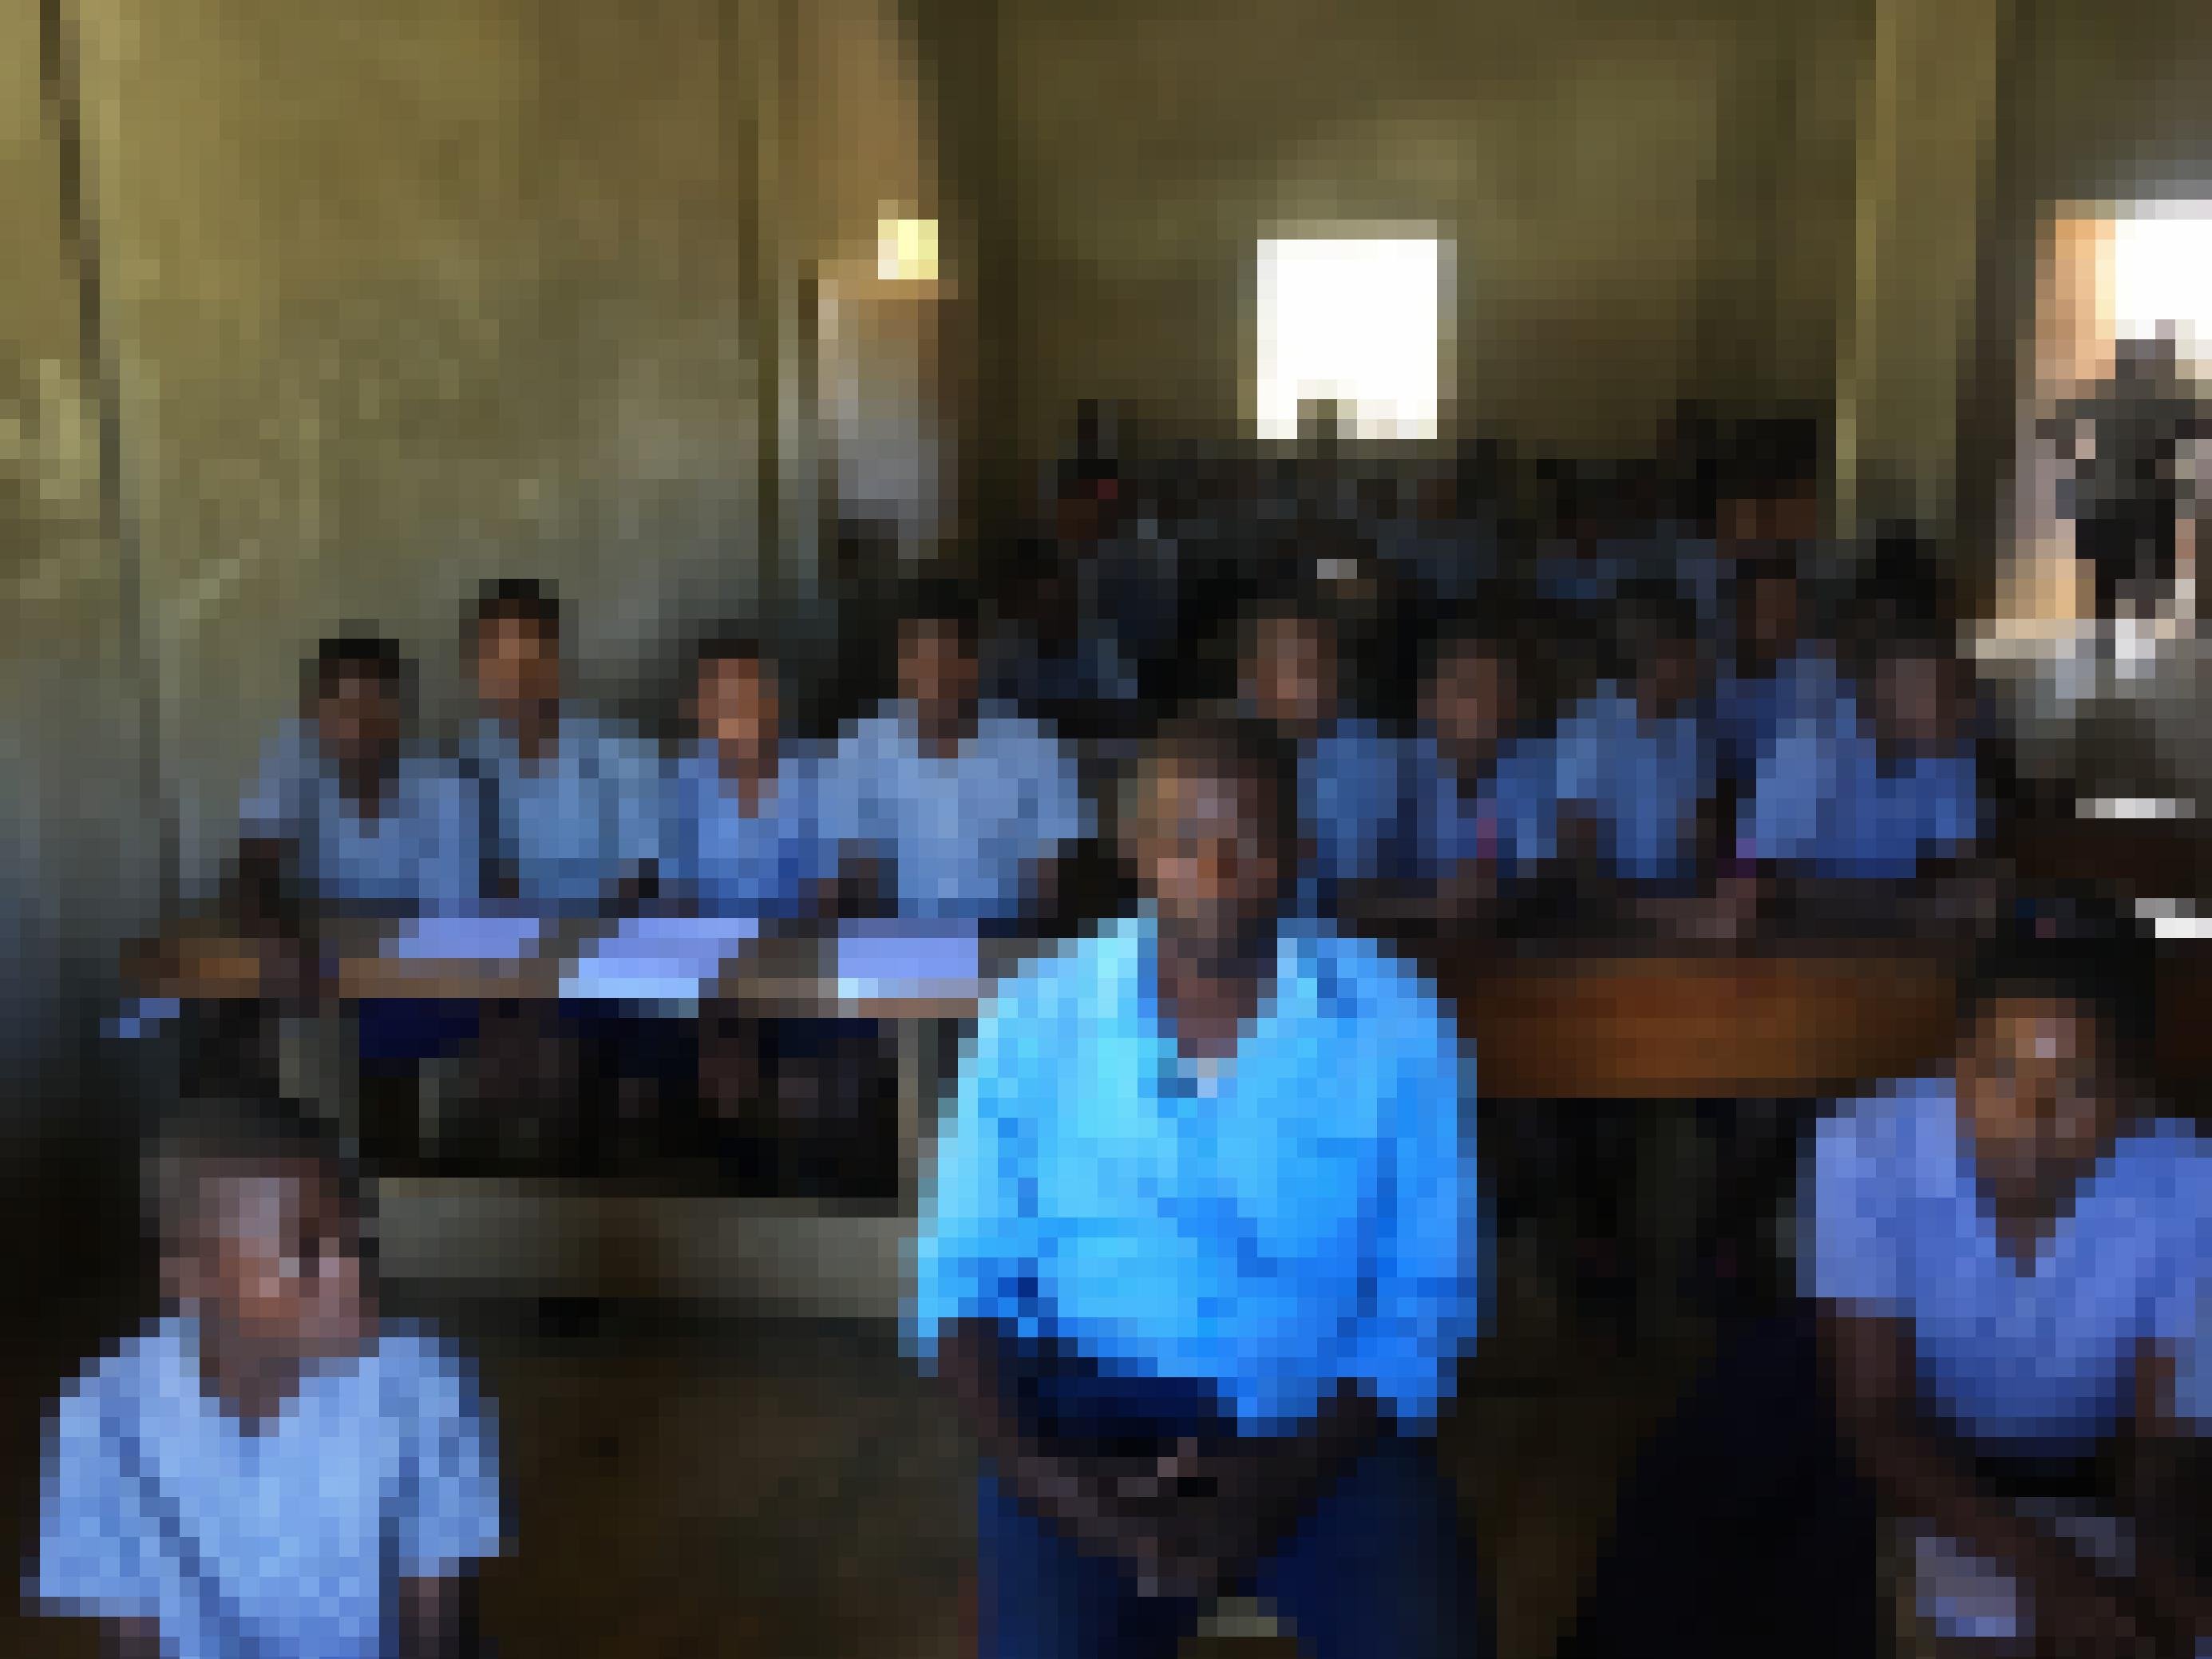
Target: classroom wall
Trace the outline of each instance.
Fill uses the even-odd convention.
[[[1852,119],[1863,8],[1593,3],[1534,8],[1494,0],[1288,0],[1261,13],[1226,1],[1106,9],[1037,0],[1008,0],[1000,64],[1023,257],[1018,271],[1024,440],[1048,453],[1080,396],[1117,398],[1154,416],[1198,425],[1234,422],[1244,373],[1254,241],[1272,225],[1433,222],[1457,244],[1459,421],[1550,447],[1600,448],[1643,441],[1677,396],[1820,398],[1829,395],[1853,197]]]

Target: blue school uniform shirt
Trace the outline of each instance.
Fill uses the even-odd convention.
[[[924,749],[909,708],[898,703],[858,725],[839,746],[832,767],[832,815],[842,836],[859,843],[893,866],[898,911],[902,919],[970,923],[1013,921],[1023,914],[1030,865],[1093,833],[1092,815],[1073,758],[1042,725],[1000,708],[985,706],[969,737],[951,757],[940,758]]]
[[[1546,748],[1551,771],[1549,810],[1568,803],[1589,809],[1599,827],[1603,853],[1620,876],[1648,883],[1680,880],[1694,873],[1697,809],[1715,788],[1715,749],[1705,723],[1692,712],[1648,720],[1627,692],[1608,682],[1576,705],[1555,726]]]
[[[1331,721],[1310,744],[1301,744],[1297,781],[1302,825],[1313,844],[1312,866],[1301,879],[1300,896],[1306,907],[1328,905],[1344,883],[1409,874],[1405,858],[1415,804],[1413,791],[1416,780],[1410,745],[1363,716],[1342,715]]]
[[[239,811],[241,836],[289,841],[297,848],[300,872],[309,890],[321,902],[431,913],[466,912],[478,901],[481,871],[481,804],[459,768],[429,754],[410,750],[401,756],[389,795],[380,812],[364,816],[349,799],[305,721],[293,721],[271,741]]]
[[[1810,1245],[1802,1271],[1807,1294],[1862,1314],[1903,1319],[1913,1330],[1922,1389],[1960,1431],[2004,1450],[2057,1455],[2085,1450],[2131,1411],[2135,1354],[2145,1339],[2177,1348],[2192,1335],[2212,1255],[2212,1154],[2190,1129],[2159,1121],[2122,1138],[2082,1184],[2028,1269],[2004,1252],[1975,1182],[1950,1078],[1905,1081],[1843,1108],[1817,1129],[1811,1154]]]
[[[1416,739],[1412,750],[1413,810],[1408,858],[1413,878],[1431,883],[1444,878],[1463,862],[1489,861],[1505,877],[1523,873],[1556,854],[1556,801],[1546,759],[1529,744],[1509,740],[1470,788],[1430,737]]]
[[[1026,1339],[1060,1339],[1103,1370],[1211,1383],[1247,1430],[1294,1425],[1346,1378],[1364,1382],[1409,1426],[1430,1423],[1449,1386],[1454,1356],[1476,1332],[1482,1266],[1474,1172],[1473,1057],[1432,992],[1407,965],[1320,922],[1286,922],[1279,939],[1274,988],[1224,1068],[1207,1078],[1182,1060],[1158,1010],[1156,925],[1142,914],[1071,945],[1011,981],[981,1019],[925,1206],[908,1334],[927,1355],[947,1321],[994,1320]]]
[[[525,905],[552,911],[592,909],[606,902],[624,878],[657,862],[665,786],[659,756],[640,735],[591,714],[564,712],[555,748],[534,764],[523,762],[506,726],[488,718],[471,727],[462,747],[464,764],[487,790],[487,811],[495,856],[513,867],[519,900]]]
[[[838,826],[832,821],[824,757],[805,750],[787,753],[753,812],[744,811],[735,787],[722,777],[711,749],[701,744],[684,751],[669,771],[665,823],[659,839],[667,890],[710,914],[783,920],[805,911],[819,884],[837,875],[839,856]]]
[[[1736,777],[1754,778],[1759,766],[1782,735],[1810,733],[1823,740],[1843,729],[1852,707],[1845,679],[1827,652],[1809,647],[1796,650],[1766,673],[1741,675],[1732,664],[1723,664],[1712,694],[1712,726],[1722,765]]]
[[[1984,832],[1988,815],[1972,747],[1884,757],[1856,708],[1846,708],[1832,731],[1809,726],[1781,734],[1758,768],[1739,828],[1739,850],[1747,857],[1801,865],[1826,878],[1898,880],[1912,877],[1922,860],[1957,856],[1971,848]]]
[[[196,1322],[174,1316],[155,1322],[90,1368],[64,1392],[49,1420],[35,1596],[50,1609],[106,1619],[157,1620],[171,1659],[380,1659],[391,1650],[388,1622],[398,1579],[446,1575],[499,1550],[501,1533],[493,1422],[465,1362],[417,1329],[390,1325],[357,1360],[308,1372],[296,1394],[258,1433],[247,1433],[203,1390]]]

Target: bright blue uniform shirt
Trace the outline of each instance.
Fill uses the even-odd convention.
[[[924,750],[909,708],[896,704],[857,726],[840,745],[832,764],[833,815],[842,837],[859,842],[894,866],[898,913],[902,919],[968,922],[1006,921],[1024,914],[1031,865],[1093,832],[1092,815],[1072,757],[1042,726],[990,705],[980,711],[975,727],[953,756],[943,759]]]
[[[723,778],[710,748],[698,744],[679,757],[668,778],[666,817],[659,839],[666,887],[710,914],[785,919],[804,912],[819,883],[835,877],[838,867],[837,826],[832,820],[823,757],[803,751],[787,754],[754,812],[744,811],[735,786]]]
[[[1746,676],[1724,663],[1713,693],[1712,725],[1722,764],[1733,775],[1749,780],[1780,737],[1809,732],[1824,738],[1844,729],[1853,706],[1844,677],[1827,652],[1810,647],[1800,648],[1766,673]]]
[[[1802,864],[1824,876],[1875,879],[1908,879],[1923,858],[1958,856],[1982,837],[1988,814],[1971,744],[1933,753],[1884,757],[1856,708],[1847,703],[1832,730],[1811,725],[1781,734],[1758,768],[1740,829],[1739,847],[1749,857]]]
[[[481,805],[476,792],[457,768],[429,754],[404,752],[382,810],[372,817],[359,812],[304,721],[293,721],[271,741],[240,812],[241,836],[289,841],[296,846],[302,879],[319,901],[342,906],[359,905],[433,914],[466,911],[476,905],[481,884]]]
[[[926,1353],[946,1321],[991,1319],[1028,1338],[1060,1338],[1101,1369],[1213,1383],[1244,1428],[1294,1425],[1343,1379],[1363,1381],[1409,1425],[1428,1424],[1449,1388],[1455,1354],[1474,1337],[1480,1304],[1472,1058],[1433,994],[1407,966],[1321,923],[1286,923],[1279,939],[1274,988],[1226,1066],[1208,1079],[1182,1059],[1157,1007],[1157,928],[1144,916],[1117,922],[1025,969],[981,1018],[923,1212],[909,1332]]]
[[[1402,863],[1415,805],[1411,791],[1416,781],[1411,746],[1363,716],[1342,715],[1331,721],[1310,746],[1301,745],[1298,782],[1302,827],[1314,842],[1313,869],[1303,884],[1302,896],[1309,905],[1328,902],[1337,888],[1345,883],[1407,873]]]
[[[1811,1157],[1810,1247],[1802,1258],[1805,1293],[1862,1314],[1900,1318],[1912,1328],[1923,1389],[1963,1433],[2006,1449],[2046,1455],[2082,1451],[2131,1411],[2135,1355],[2144,1340],[2178,1348],[2192,1334],[2212,1256],[2212,1154],[2190,1129],[2157,1121],[2122,1139],[2082,1183],[2030,1268],[2004,1253],[1974,1178],[1950,1078],[1905,1081],[1845,1107],[1817,1129]]]
[[[665,785],[659,756],[641,737],[613,723],[580,711],[563,713],[555,748],[534,764],[524,763],[504,725],[486,718],[471,728],[464,744],[464,763],[489,790],[489,811],[497,856],[512,866],[521,903],[550,910],[593,909],[608,902],[623,879],[657,862]]]
[[[1600,827],[1605,856],[1626,878],[1653,882],[1679,879],[1692,872],[1697,810],[1715,788],[1715,750],[1705,722],[1690,712],[1647,720],[1626,691],[1607,683],[1576,705],[1550,734],[1545,749],[1552,772],[1551,801],[1586,806]]]
[[[380,1659],[391,1650],[386,1623],[399,1578],[447,1576],[469,1560],[497,1553],[501,1534],[493,1421],[465,1363],[415,1329],[388,1325],[368,1352],[348,1364],[310,1371],[272,1421],[250,1434],[203,1390],[195,1322],[181,1316],[158,1321],[94,1365],[64,1393],[49,1421],[35,1597],[53,1610],[107,1619],[155,1619],[172,1659]]]

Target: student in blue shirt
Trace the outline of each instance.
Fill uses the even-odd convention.
[[[1327,925],[1284,920],[1296,831],[1291,759],[1266,732],[1238,722],[1172,726],[1134,772],[1122,822],[1144,907],[1024,972],[1002,990],[977,1029],[922,1218],[910,1331],[947,1381],[984,1450],[980,1544],[982,1651],[990,1656],[1170,1656],[1213,1597],[1243,1592],[1268,1602],[1315,1659],[1387,1652],[1403,1659],[1485,1650],[1451,1498],[1426,1443],[1480,1310],[1470,1056],[1432,993],[1409,969]]]
[[[1310,863],[1298,882],[1298,904],[1308,915],[1331,913],[1348,903],[1355,909],[1362,887],[1405,878],[1413,776],[1408,744],[1350,708],[1341,691],[1341,642],[1337,625],[1316,600],[1288,597],[1265,605],[1242,629],[1238,669],[1240,711],[1273,727],[1298,751],[1297,796]]]
[[[1723,659],[1713,696],[1713,724],[1723,767],[1732,777],[1748,782],[1783,737],[1825,741],[1840,729],[1850,695],[1832,647],[1807,637],[1802,623],[1802,584],[1796,562],[1780,555],[1741,562],[1734,581],[1737,606],[1735,648]]]
[[[405,742],[407,666],[396,643],[366,635],[326,639],[307,666],[304,717],[272,739],[253,786],[240,806],[241,863],[258,883],[288,877],[303,901],[319,907],[420,914],[462,911],[475,903],[479,878],[479,814],[476,799],[458,770]]]
[[[1979,965],[1956,1064],[1846,1106],[1820,1128],[1810,1164],[1805,1291],[1821,1307],[1833,1395],[1849,1438],[1902,1537],[1904,1588],[1925,1629],[1971,1651],[2130,1652],[2185,1653],[2212,1638],[2212,1605],[2192,1549],[2202,1523],[2173,1486],[2189,1443],[2174,1393],[2176,1355],[2192,1334],[2212,1268],[2212,1155],[2189,1127],[2154,1115],[2139,1078],[2152,991],[2144,945],[2124,938],[2100,943],[2006,931]]]
[[[563,693],[559,604],[550,590],[533,580],[510,580],[488,583],[466,630],[470,666],[484,715],[464,735],[463,761],[486,790],[497,890],[530,908],[555,914],[594,914],[633,904],[653,889],[658,856],[656,840],[663,796],[659,757],[639,736],[580,708]]]
[[[857,725],[841,743],[832,763],[834,814],[842,835],[872,867],[880,903],[902,919],[974,927],[1023,925],[1054,914],[1061,854],[1093,834],[1093,819],[1073,759],[1044,726],[1006,709],[979,701],[975,605],[966,590],[935,583],[922,588],[907,611],[897,644],[900,700]]]
[[[90,1364],[63,1393],[46,1421],[40,1547],[27,1589],[45,1612],[96,1620],[114,1654],[162,1659],[422,1659],[470,1652],[471,1569],[501,1550],[501,1529],[493,1420],[467,1363],[420,1328],[378,1318],[356,1197],[339,1156],[323,1134],[267,1104],[199,1106],[159,1139],[149,1186],[162,1257],[163,1313]]]

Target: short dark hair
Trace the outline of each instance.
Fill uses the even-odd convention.
[[[979,597],[973,585],[953,577],[934,576],[918,580],[907,589],[901,608],[898,631],[902,643],[910,631],[918,629],[944,629],[955,634],[964,647],[972,652],[977,644],[979,631]]]
[[[1240,665],[1255,653],[1266,630],[1273,625],[1287,625],[1313,629],[1324,635],[1331,645],[1341,647],[1343,629],[1337,617],[1305,581],[1288,581],[1273,586],[1241,619],[1236,629],[1236,658]]]
[[[357,1222],[365,1219],[364,1196],[356,1158],[344,1139],[300,1103],[260,1096],[230,1096],[189,1102],[155,1131],[146,1149],[143,1189],[148,1228],[166,1255],[191,1249],[201,1239],[206,1218],[208,1178],[220,1170],[310,1166],[325,1177],[345,1212]]]
[[[718,629],[703,638],[695,651],[693,667],[695,678],[720,665],[736,664],[751,665],[773,676],[773,665],[757,636],[739,631]]]
[[[1624,657],[1633,665],[1656,646],[1694,647],[1700,635],[1694,604],[1673,584],[1642,580],[1625,586],[1613,610],[1613,635]]]
[[[1741,422],[1732,434],[1718,476],[1718,495],[1724,500],[1762,501],[1790,496],[1820,487],[1823,468],[1826,440],[1819,419],[1808,416],[1772,416]]]
[[[1522,654],[1520,623],[1525,617],[1517,605],[1486,603],[1480,606],[1456,605],[1445,608],[1423,633],[1419,654],[1419,673],[1423,683],[1431,679],[1449,661],[1469,653],[1502,661],[1518,671]]]
[[[397,641],[375,635],[351,633],[324,638],[307,665],[307,690],[311,697],[326,696],[342,680],[370,679],[379,683],[395,697],[404,694],[407,664]]]
[[[551,586],[532,578],[498,578],[483,582],[466,632],[472,646],[486,627],[499,621],[517,621],[532,627],[544,641],[558,641],[562,630],[561,606]]]
[[[1166,767],[1187,768],[1227,781],[1256,781],[1267,793],[1266,825],[1284,857],[1286,876],[1302,835],[1298,787],[1298,756],[1296,745],[1264,722],[1236,714],[1207,713],[1177,716],[1158,726],[1124,777],[1129,791],[1121,818],[1124,826],[1135,823],[1145,788]]]
[[[2048,896],[2021,903],[1980,945],[1961,992],[1961,1015],[1975,1018],[2001,998],[2047,998],[2073,1005],[2091,1014],[2111,1040],[2112,1055],[2124,1069],[2139,1068],[2148,1057],[2154,1032],[2156,993],[2154,950],[2138,925],[2099,902]]]

